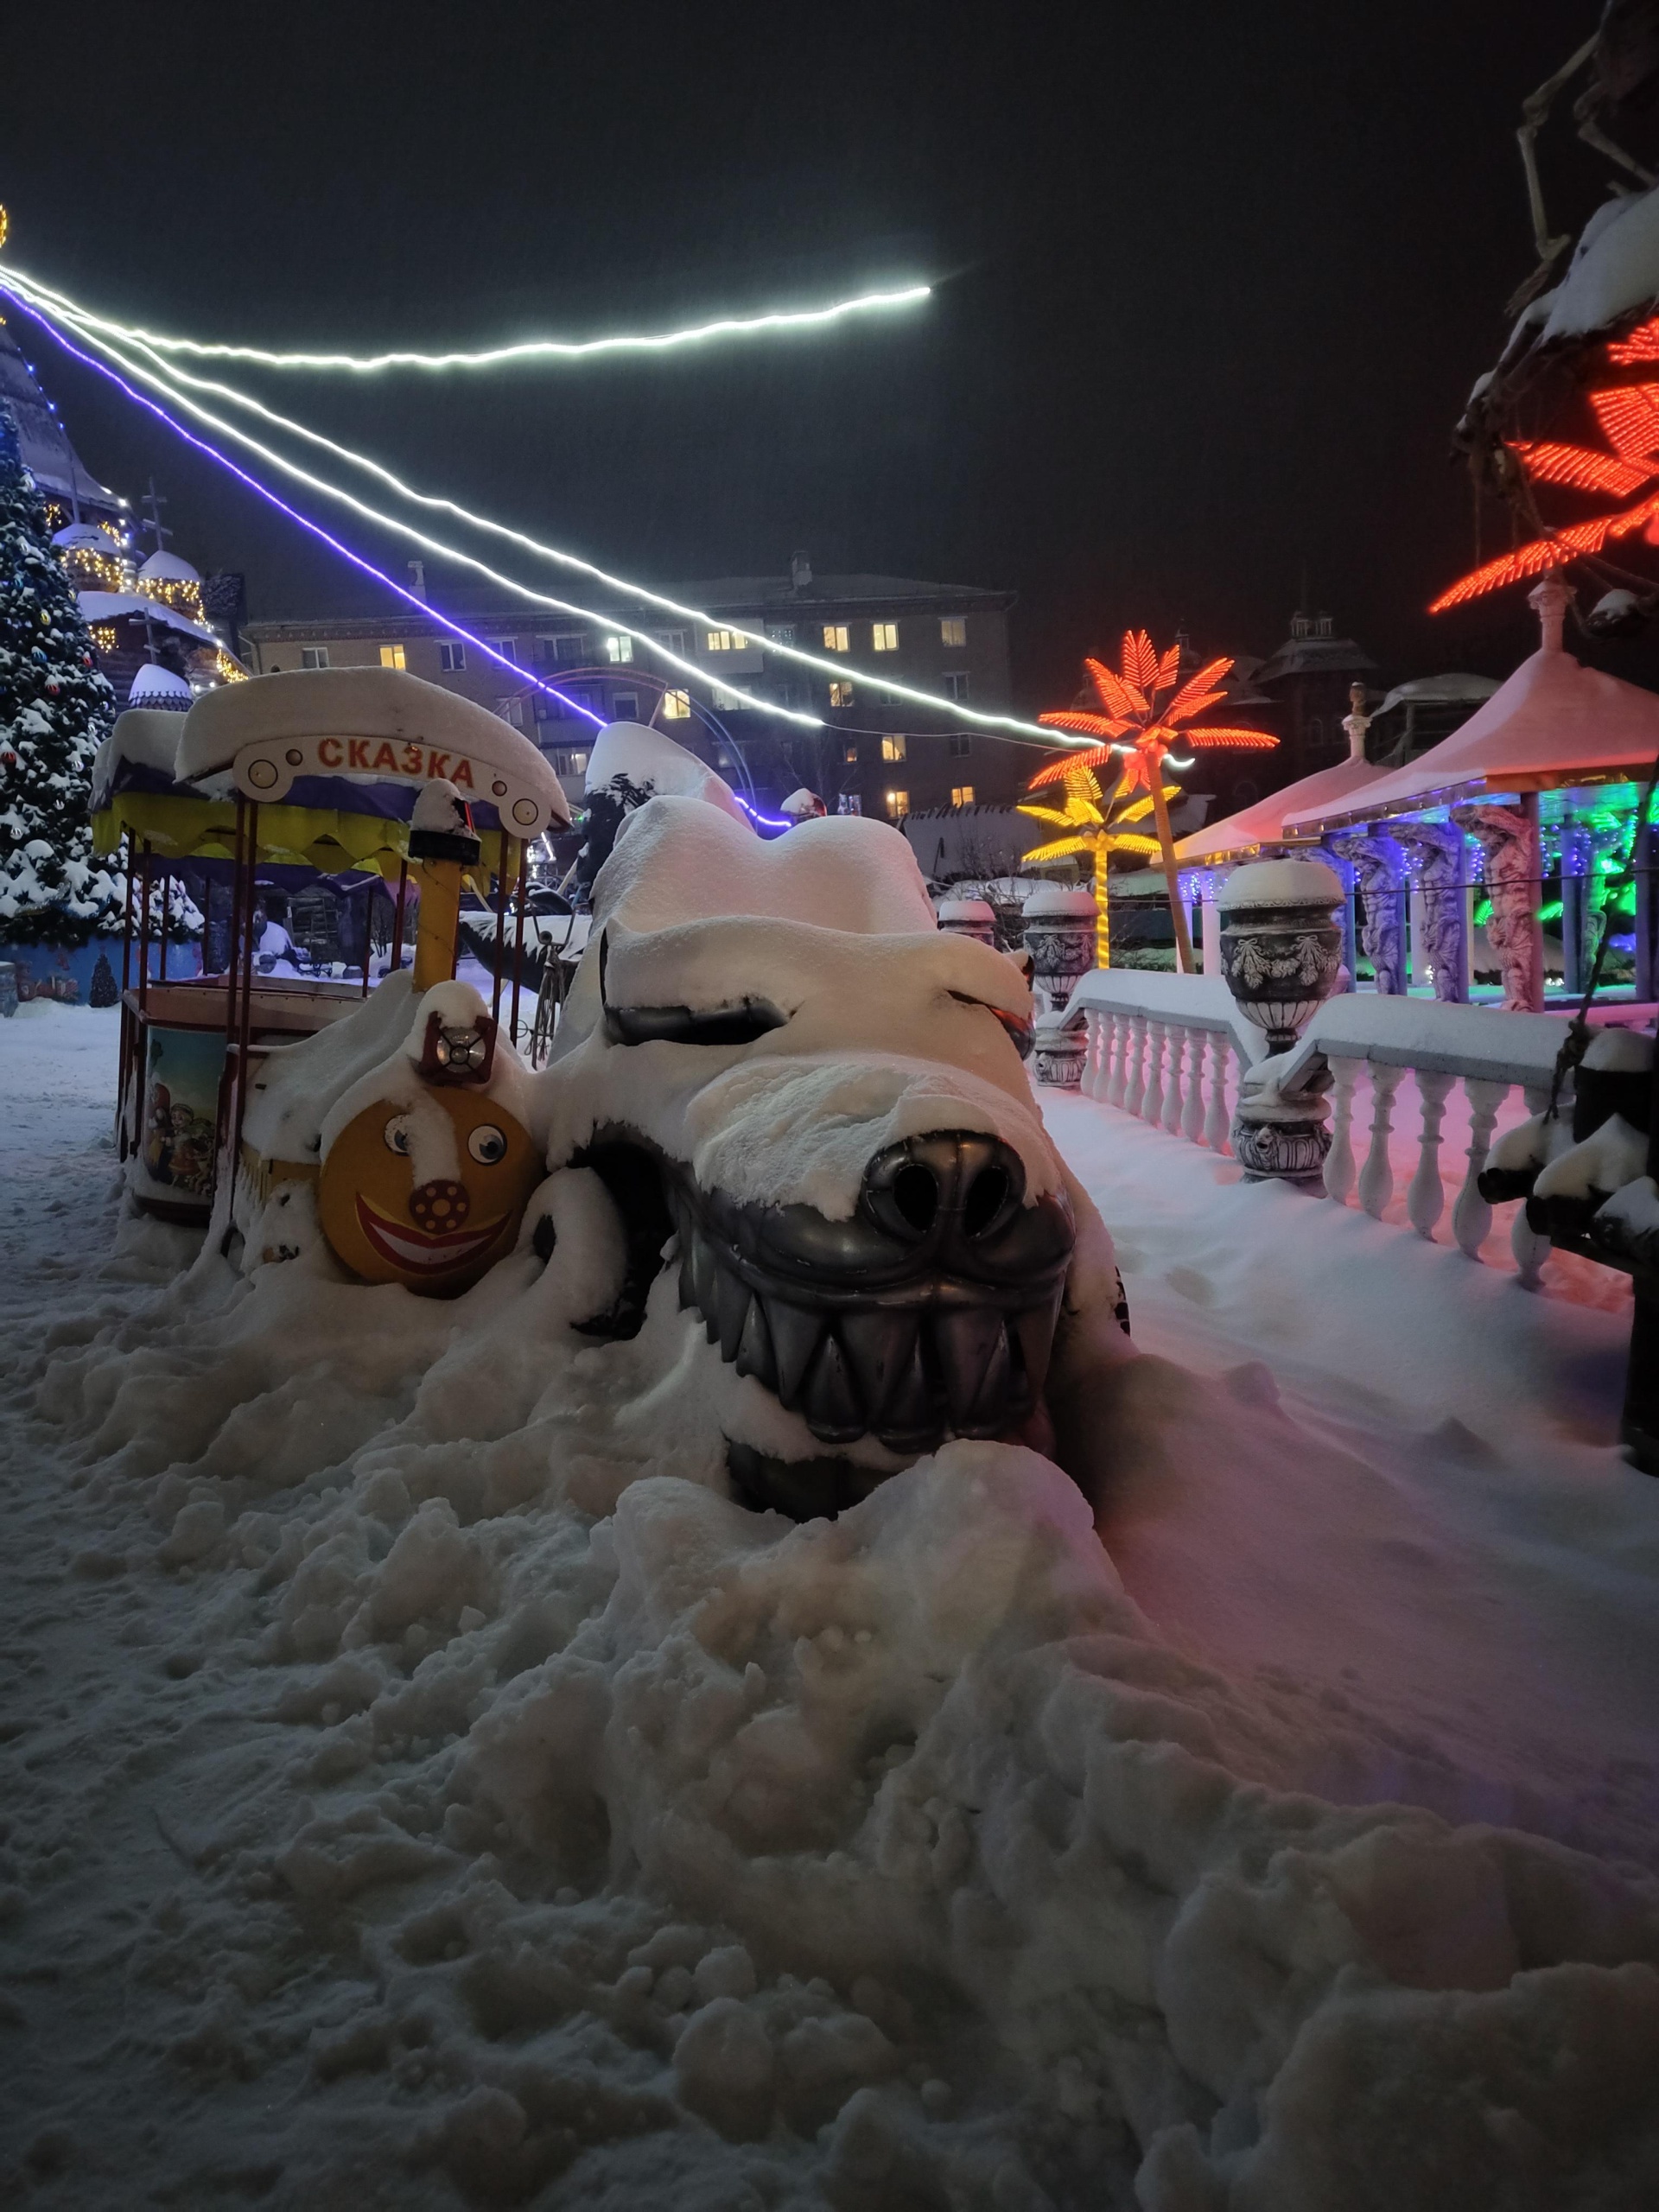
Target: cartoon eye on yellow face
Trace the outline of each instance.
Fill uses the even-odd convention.
[[[528,1198],[545,1172],[538,1151],[524,1127],[494,1099],[455,1088],[437,1086],[427,1090],[415,1112],[391,1109],[385,1101],[364,1109],[334,1138],[318,1185],[318,1213],[327,1243],[341,1262],[367,1282],[398,1282],[426,1294],[449,1295],[471,1286],[512,1243]],[[453,1124],[458,1175],[415,1181],[416,1115],[442,1111]]]

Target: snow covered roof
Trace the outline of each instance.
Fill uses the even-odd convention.
[[[1500,688],[1497,679],[1466,672],[1450,672],[1441,675],[1409,680],[1389,690],[1376,713],[1385,714],[1399,705],[1409,703],[1478,703],[1490,697]]]
[[[1177,842],[1174,852],[1180,866],[1208,864],[1284,840],[1287,814],[1312,807],[1332,807],[1381,779],[1385,772],[1369,762],[1347,760],[1302,779]]]
[[[137,671],[129,690],[129,706],[188,711],[195,697],[188,683],[182,677],[157,664],[145,664]]]
[[[99,747],[92,765],[91,812],[100,812],[115,790],[130,779],[130,771],[137,770],[141,783],[173,782],[177,747],[182,724],[177,710],[143,705],[124,709]]]
[[[114,555],[117,549],[108,533],[97,524],[84,520],[70,524],[53,535],[51,542],[54,547],[66,550],[92,550],[105,556]]]
[[[78,594],[79,606],[84,620],[89,624],[111,621],[128,616],[138,616],[209,646],[219,646],[219,641],[213,631],[149,595],[86,590]]]
[[[503,808],[503,822],[517,835],[537,836],[551,822],[568,824],[571,810],[552,765],[528,739],[486,708],[402,671],[367,668],[270,673],[204,693],[191,709],[179,748],[179,774],[193,779],[231,769],[248,747],[267,747],[271,758],[251,764],[251,795],[280,801],[297,772],[366,782],[423,783],[435,776],[449,778],[471,802]]]
[[[21,457],[42,493],[116,512],[121,502],[87,470],[29,366],[12,332],[0,321],[0,403],[10,414],[17,427]]]
[[[1311,633],[1286,640],[1255,672],[1251,682],[1257,687],[1297,674],[1362,674],[1376,671],[1376,663],[1351,639]]]
[[[1287,830],[1306,834],[1337,823],[1413,814],[1427,807],[1488,792],[1558,787],[1622,771],[1647,770],[1659,756],[1659,695],[1583,665],[1560,645],[1560,605],[1553,601],[1539,606],[1546,625],[1546,640],[1457,731],[1411,762],[1349,796],[1303,805],[1287,818]],[[1542,587],[1532,595],[1536,604],[1546,597]]]
[[[158,582],[200,582],[200,573],[190,564],[177,556],[159,550],[149,556],[137,571],[138,578]]]

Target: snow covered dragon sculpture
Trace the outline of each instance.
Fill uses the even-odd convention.
[[[940,931],[908,845],[889,827],[851,816],[810,820],[772,844],[758,838],[722,785],[680,748],[635,729],[601,737],[589,770],[590,788],[616,772],[658,794],[628,816],[595,884],[593,932],[566,1009],[542,1100],[550,1165],[601,1179],[623,1227],[626,1255],[610,1307],[580,1325],[597,1340],[632,1338],[654,1297],[696,1307],[723,1370],[711,1391],[739,1492],[802,1517],[838,1510],[946,1437],[1014,1438],[1058,1455],[1086,1481],[1090,1425],[1073,1380],[1127,1350],[1110,1238],[1046,1136],[1020,1060],[1031,1021],[1029,989],[1013,963],[985,945]],[[528,1232],[554,1251],[557,1226],[543,1213]]]

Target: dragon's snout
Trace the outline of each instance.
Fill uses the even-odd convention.
[[[805,1205],[756,1206],[701,1188],[683,1172],[671,1173],[670,1198],[680,1238],[681,1302],[696,1305],[724,1359],[765,1386],[823,1443],[846,1445],[868,1434],[895,1452],[919,1452],[953,1434],[988,1438],[1008,1433],[1034,1410],[1041,1392],[1074,1231],[1069,1208],[1058,1194],[1026,1204],[1024,1165],[1010,1147],[977,1132],[945,1131],[915,1136],[885,1148],[869,1162],[853,1215],[836,1221]]]

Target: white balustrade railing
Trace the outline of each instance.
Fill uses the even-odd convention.
[[[1323,1179],[1327,1197],[1382,1219],[1396,1193],[1395,1108],[1409,1074],[1417,1116],[1414,1163],[1403,1194],[1407,1222],[1431,1242],[1447,1209],[1441,1154],[1447,1110],[1459,1086],[1469,1115],[1463,1179],[1450,1208],[1450,1236],[1462,1252],[1477,1258],[1491,1230],[1492,1209],[1477,1188],[1503,1108],[1518,1088],[1513,1119],[1544,1109],[1567,1019],[1370,994],[1345,994],[1326,1002],[1309,1023],[1284,1072],[1288,1085],[1320,1055],[1329,1065],[1332,1141]],[[1106,969],[1080,978],[1069,1004],[1087,1026],[1083,1094],[1198,1146],[1225,1154],[1239,1076],[1263,1052],[1262,1034],[1243,1019],[1220,977]],[[1534,1283],[1550,1246],[1526,1226],[1524,1210],[1517,1206],[1510,1242],[1522,1280]],[[1358,1096],[1362,1077],[1369,1083],[1369,1108],[1363,1116]]]

